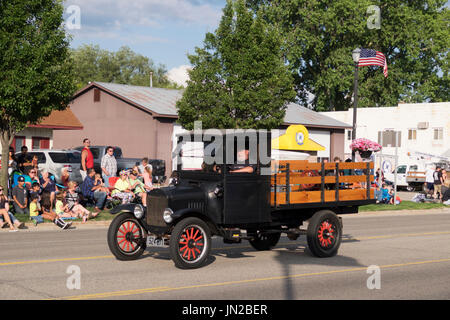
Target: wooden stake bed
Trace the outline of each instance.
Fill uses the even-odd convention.
[[[271,197],[270,202],[272,207],[287,206],[301,204],[324,204],[340,202],[346,202],[361,201],[369,203],[374,202],[374,191],[371,187],[371,183],[374,179],[374,176],[370,174],[374,166],[373,162],[310,163],[305,160],[285,160],[283,161],[273,161],[272,165],[271,190]],[[355,174],[355,170],[360,171],[360,175]],[[344,175],[344,169],[346,174],[351,175]]]

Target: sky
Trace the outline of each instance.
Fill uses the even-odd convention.
[[[165,65],[172,80],[182,84],[186,79],[185,69],[190,65],[186,53],[194,53],[195,47],[202,47],[206,32],[214,32],[218,26],[226,0],[64,0],[65,11],[64,16],[68,33],[72,36],[71,47],[76,48],[84,44],[99,45],[103,50],[116,51],[122,46],[129,46],[134,52],[149,57],[157,65]]]
[[[203,41],[206,33],[215,31],[218,26],[226,0],[64,0],[65,11],[64,15],[67,31],[72,37],[71,47],[76,48],[84,44],[99,45],[103,50],[116,51],[122,46],[129,46],[134,52],[149,57],[157,65],[162,64],[167,68],[169,79],[179,84],[184,85],[187,78],[186,70],[189,66],[188,53],[194,53],[195,47],[203,47]]]

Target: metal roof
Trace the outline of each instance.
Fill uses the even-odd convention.
[[[177,117],[176,103],[182,96],[184,90],[157,88],[110,83],[99,82],[95,82],[90,85],[96,85],[120,96],[130,101],[147,109],[151,112],[163,116]],[[353,126],[337,120],[294,103],[287,104],[286,114],[284,118],[284,124],[301,124],[307,126],[330,128],[350,128]]]
[[[352,128],[352,125],[339,121],[315,111],[309,109],[300,105],[294,103],[290,103],[287,107],[286,114],[284,118],[285,124],[301,124],[307,126],[311,126],[331,128]]]
[[[120,84],[99,82],[95,82],[97,85],[115,93],[147,109],[153,113],[164,116],[177,116],[176,103],[182,96],[183,91],[181,90],[170,89],[149,87]]]

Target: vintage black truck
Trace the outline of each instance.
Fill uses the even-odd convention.
[[[113,146],[114,150],[114,156],[117,162],[117,170],[116,175],[118,176],[120,171],[124,169],[128,169],[140,164],[142,158],[124,158],[122,153],[122,149],[117,146]],[[157,159],[149,159],[149,164],[151,164],[153,168],[152,174],[154,178],[154,182],[161,182],[165,180],[165,161]],[[106,148],[109,146],[90,146],[90,149],[93,155],[94,159],[94,168],[97,173],[101,173],[101,161],[102,157],[106,154]],[[74,148],[76,150],[82,151],[83,147],[82,146]]]
[[[203,266],[210,253],[212,236],[219,236],[227,243],[237,243],[247,239],[256,250],[269,250],[275,246],[284,232],[290,240],[295,240],[302,234],[306,234],[308,246],[312,254],[318,257],[330,257],[336,254],[341,243],[342,223],[337,214],[357,213],[360,205],[375,203],[374,191],[371,187],[373,163],[312,163],[300,160],[288,161],[270,161],[271,145],[270,133],[265,137],[258,136],[257,154],[251,150],[249,160],[255,160],[252,173],[232,173],[233,164],[205,164],[202,170],[184,170],[178,162],[179,181],[177,185],[151,190],[147,195],[148,208],[138,204],[125,204],[112,209],[111,214],[118,214],[110,224],[107,239],[110,250],[118,260],[131,260],[139,258],[148,246],[168,247],[174,264],[180,268],[195,268]],[[244,133],[229,133],[213,140],[219,145],[214,148],[216,153],[220,151],[224,157],[230,153],[229,142],[246,138]],[[207,133],[196,133],[204,143],[205,150],[211,146],[211,137],[206,137]],[[354,175],[354,169],[360,169],[364,175]],[[300,228],[306,220],[308,224],[306,232]],[[353,174],[344,176],[344,169],[350,169]],[[237,151],[230,151],[235,153],[230,158],[237,162]],[[260,156],[261,150],[268,154],[270,158]],[[180,136],[179,144],[184,142]],[[195,133],[189,133],[193,139]]]

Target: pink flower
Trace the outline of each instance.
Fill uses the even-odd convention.
[[[360,138],[352,141],[351,145],[350,143],[350,148],[354,151],[371,151],[376,152],[381,150],[382,146],[379,144],[368,139],[364,138]]]

